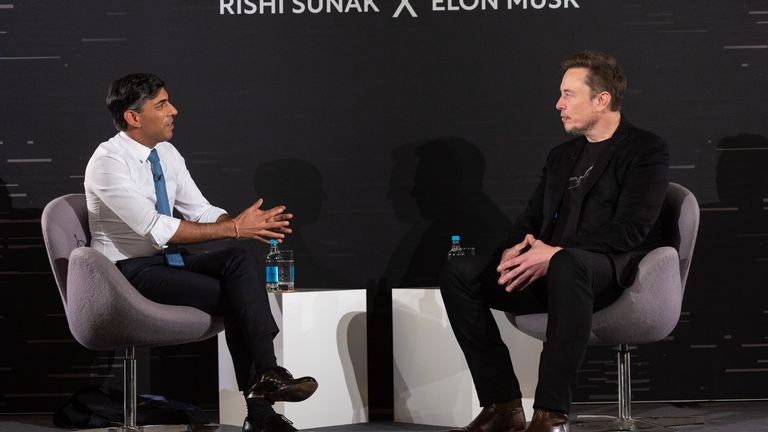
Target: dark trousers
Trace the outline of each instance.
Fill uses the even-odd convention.
[[[279,331],[271,313],[263,277],[264,266],[260,258],[252,249],[233,247],[207,253],[183,255],[185,265],[183,269],[175,269],[166,266],[162,255],[128,259],[117,262],[117,266],[138,291],[150,300],[163,304],[191,306],[213,315],[224,317],[227,344],[232,358],[239,388],[244,391],[248,390],[255,379],[265,370],[276,365],[273,344],[273,338]]]
[[[497,282],[499,275],[496,271],[499,257],[465,257],[455,258],[448,262],[441,272],[440,279],[441,292],[452,328],[469,366],[481,406],[521,398],[521,390],[510,360],[508,349],[502,340],[496,323],[490,311],[491,308],[520,314],[548,312],[547,338],[540,357],[539,378],[533,407],[568,412],[571,400],[571,390],[584,355],[589,337],[593,312],[610,304],[621,294],[621,288],[617,284],[612,263],[605,255],[574,249],[564,249],[552,256],[546,277],[535,282],[522,291],[506,292]]]

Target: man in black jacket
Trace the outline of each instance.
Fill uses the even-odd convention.
[[[650,250],[660,245],[661,234],[655,226],[668,186],[668,150],[663,140],[626,122],[619,113],[627,79],[614,59],[603,53],[587,51],[567,57],[562,63],[563,75],[557,107],[566,131],[577,137],[554,148],[548,155],[539,183],[522,214],[518,216],[507,240],[495,256],[454,258],[440,274],[441,291],[454,333],[466,357],[483,410],[476,419],[462,430],[472,432],[526,431],[519,385],[506,349],[489,308],[519,313],[548,312],[547,340],[541,354],[533,417],[527,432],[568,432],[571,389],[588,343],[593,311],[609,305],[634,278],[639,260]]]

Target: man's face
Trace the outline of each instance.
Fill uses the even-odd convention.
[[[577,135],[586,134],[597,122],[597,98],[593,98],[592,91],[586,83],[586,79],[589,72],[587,68],[572,68],[565,71],[560,88],[561,95],[556,104],[556,108],[560,111],[561,120],[564,126],[566,132]]]
[[[154,98],[145,101],[140,112],[135,112],[140,125],[136,132],[142,139],[140,143],[153,146],[160,142],[166,141],[170,140],[173,134],[173,121],[178,112],[174,106],[169,101],[169,97],[167,91],[163,87]]]

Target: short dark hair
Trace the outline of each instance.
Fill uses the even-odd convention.
[[[619,111],[621,107],[623,96],[627,86],[627,81],[623,71],[614,57],[599,51],[586,51],[576,53],[569,56],[564,59],[561,64],[563,73],[572,68],[586,68],[589,72],[587,76],[586,83],[590,88],[594,96],[601,92],[606,91],[611,95],[611,102],[610,109],[613,111]]]
[[[140,112],[145,101],[156,97],[160,90],[165,87],[165,82],[157,76],[151,73],[135,73],[124,76],[113,81],[109,86],[106,99],[107,107],[113,117],[113,121],[117,129],[122,131],[127,129],[128,125],[124,117],[124,113],[128,110],[132,110]]]

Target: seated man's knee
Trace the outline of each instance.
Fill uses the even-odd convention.
[[[565,248],[555,253],[550,260],[548,271],[549,278],[556,277],[561,274],[570,274],[583,268],[584,262],[581,250]]]
[[[471,282],[478,277],[485,267],[484,262],[477,259],[480,257],[455,257],[444,264],[439,273],[439,282],[440,288],[443,293],[450,293],[456,290],[465,291],[473,284]]]
[[[236,246],[229,248],[231,259],[236,263],[245,267],[260,268],[261,257],[255,249],[255,248],[239,246]]]
[[[462,265],[461,261],[465,261],[460,257],[447,261],[440,269],[438,277],[441,288],[451,285],[455,281],[464,277],[466,270],[466,266]]]

